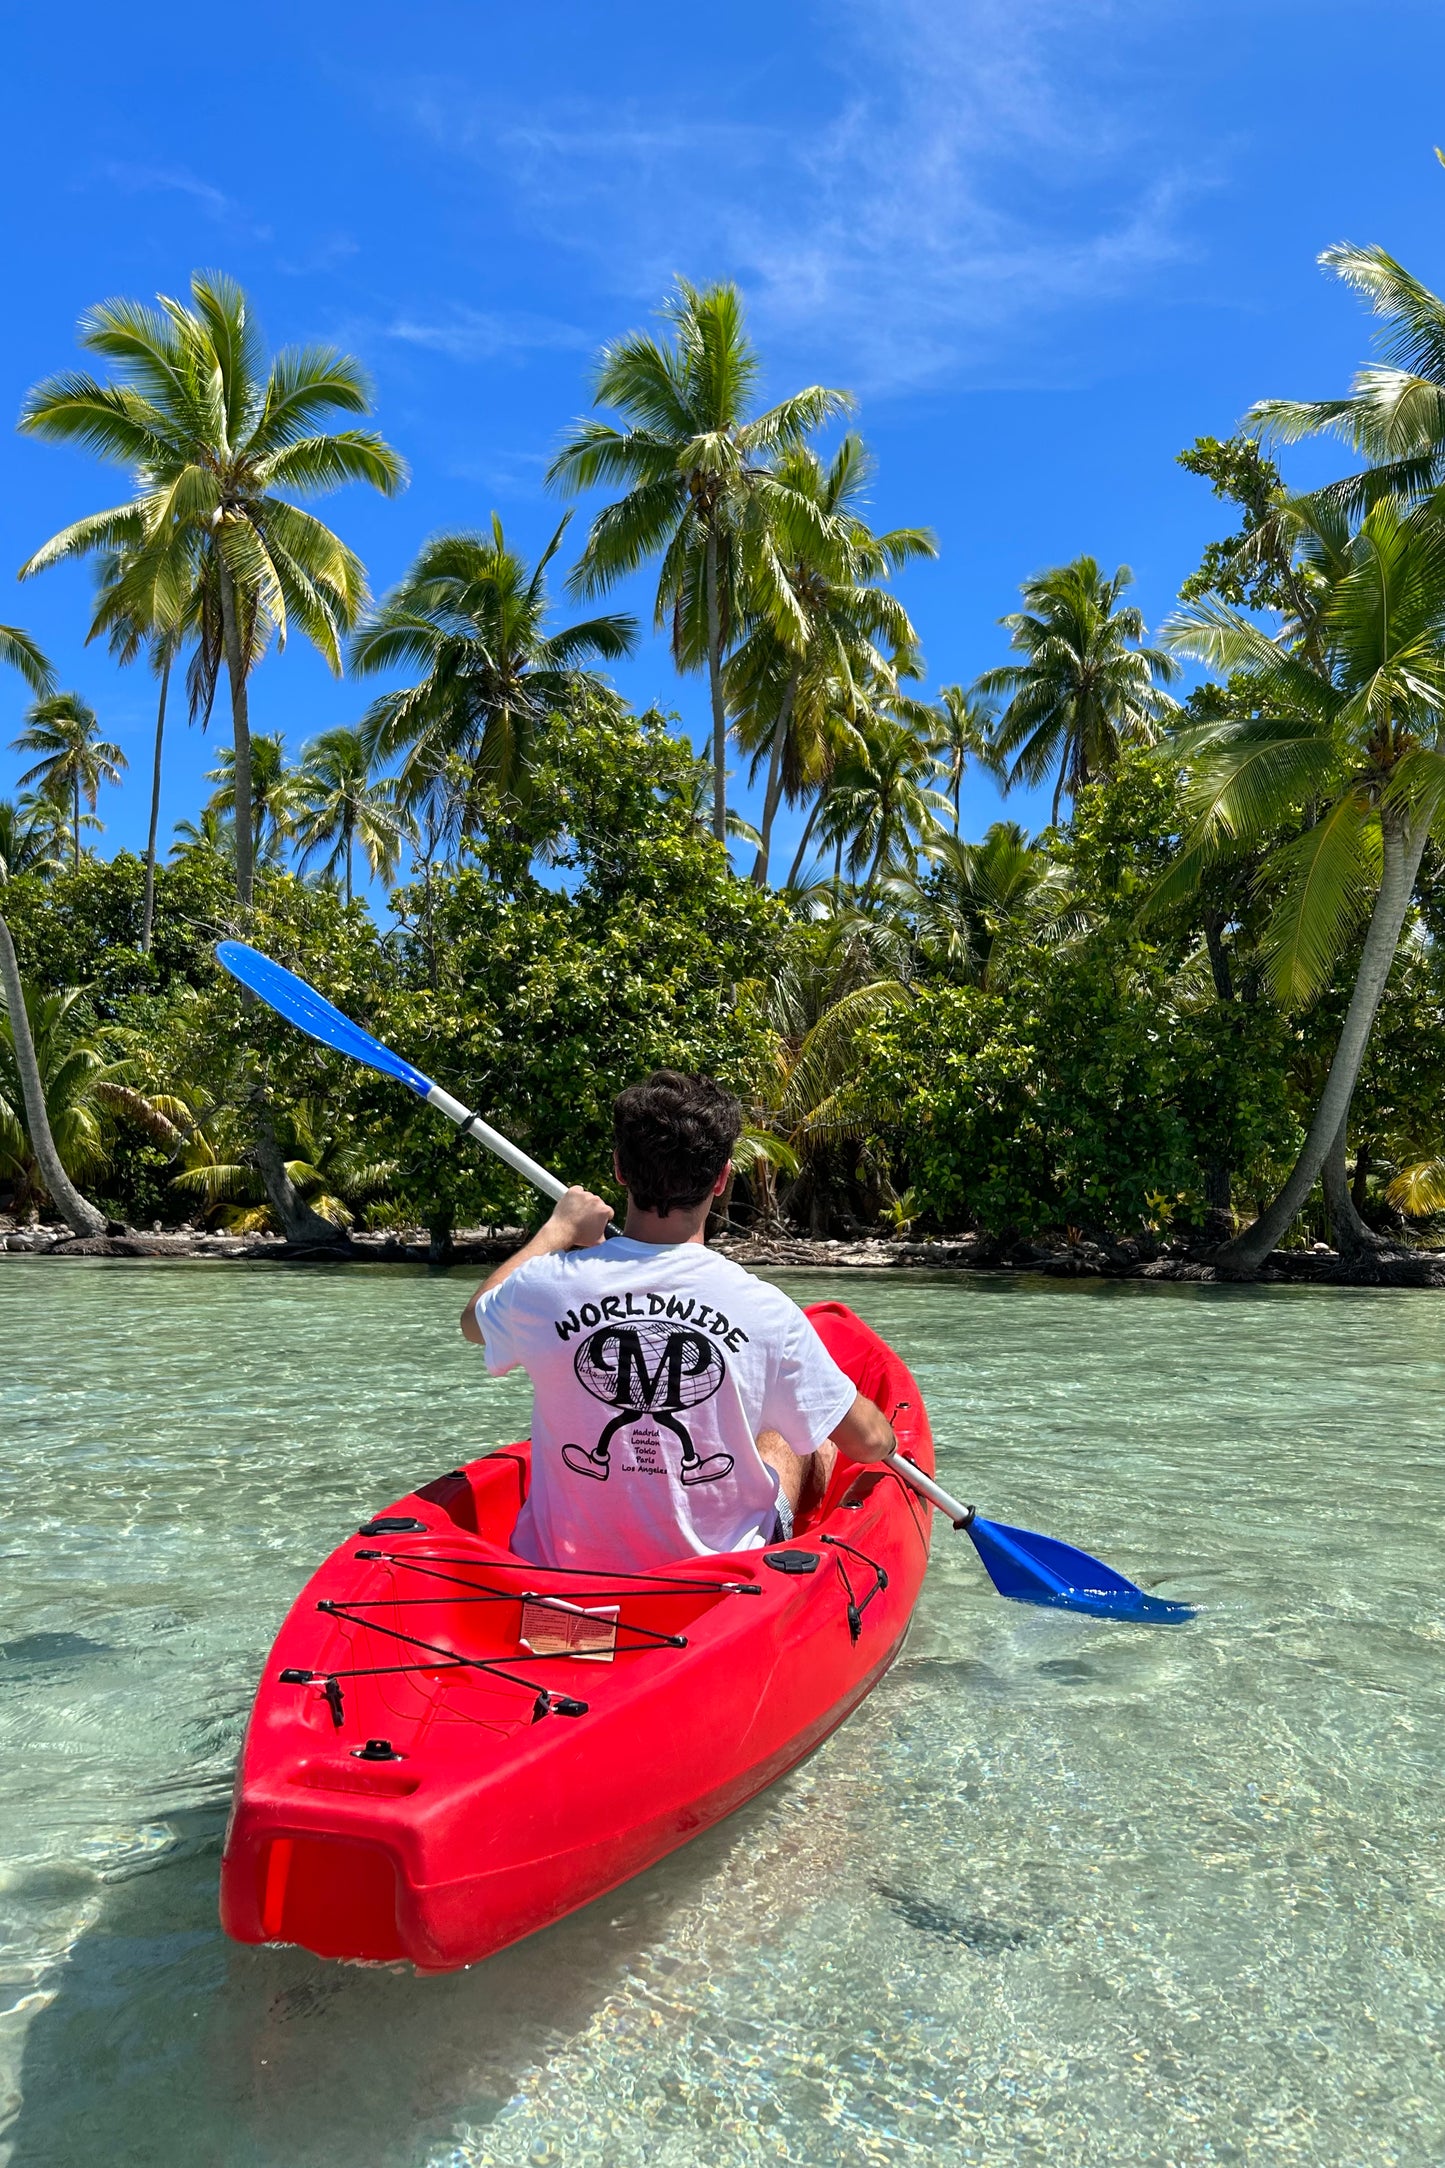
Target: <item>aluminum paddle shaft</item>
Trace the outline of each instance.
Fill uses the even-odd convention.
[[[522,1177],[555,1202],[566,1194],[568,1186],[436,1084],[431,1084],[425,1095],[425,1103],[436,1108],[463,1133],[474,1138]]]

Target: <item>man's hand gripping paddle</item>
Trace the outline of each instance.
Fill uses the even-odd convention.
[[[1160,1623],[1181,1623],[1195,1616],[1192,1606],[1154,1597],[1100,1561],[1059,1540],[981,1518],[972,1506],[964,1506],[900,1453],[887,1464],[898,1477],[969,1534],[998,1592],[1014,1599],[1106,1617]],[[398,1081],[483,1145],[554,1202],[565,1194],[567,1186],[413,1066],[351,1020],[295,974],[245,944],[228,940],[217,945],[216,957],[228,971],[269,1006],[318,1042]]]

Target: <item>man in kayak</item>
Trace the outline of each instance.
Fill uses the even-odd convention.
[[[896,1449],[891,1425],[836,1364],[800,1308],[781,1292],[704,1246],[707,1214],[727,1183],[742,1122],[739,1102],[714,1081],[664,1070],[620,1093],[614,1107],[615,1172],[628,1197],[624,1233],[604,1241],[612,1210],[602,1198],[574,1186],[538,1232],[491,1275],[462,1312],[462,1335],[485,1348],[491,1375],[525,1367],[534,1385],[532,1484],[513,1537],[514,1549],[541,1565],[643,1570],[678,1558],[753,1548],[789,1537],[806,1481],[816,1497],[838,1451],[858,1462],[884,1462]]]

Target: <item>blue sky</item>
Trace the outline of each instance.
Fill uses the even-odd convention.
[[[324,12],[260,0],[244,16],[150,0],[143,26],[81,0],[57,26],[42,9],[9,17],[5,173],[12,301],[0,331],[0,393],[13,412],[31,381],[72,363],[75,318],[104,295],[181,292],[193,267],[225,267],[252,293],[272,344],[329,338],[362,355],[376,381],[379,424],[412,465],[410,490],[390,504],[354,490],[325,503],[383,591],[429,533],[501,515],[512,538],[534,553],[560,516],[541,475],[567,421],[587,409],[590,361],[601,341],[647,321],[675,274],[740,282],[774,395],[814,380],[852,388],[877,462],[876,520],[934,526],[942,556],[901,583],[925,644],[930,684],[967,679],[1004,655],[997,623],[1025,574],[1083,551],[1132,566],[1151,626],[1222,521],[1220,507],[1173,458],[1199,432],[1226,433],[1256,396],[1334,394],[1368,350],[1366,317],[1314,261],[1330,241],[1381,242],[1437,289],[1445,282],[1444,17],[1428,0],[1120,0],[745,0],[697,15],[650,0],[555,0],[545,9],[425,1]],[[153,687],[83,644],[89,577],[68,566],[14,591],[0,614],[33,630],[129,755],[132,780],[102,800],[106,847],[143,842]],[[124,494],[118,478],[86,458],[4,436],[3,563],[13,566],[71,517]],[[313,731],[359,717],[367,688],[337,681],[298,643],[265,661],[252,689],[253,729],[283,729],[293,753]],[[653,638],[617,678],[631,699],[676,709],[700,736],[706,701]],[[195,810],[223,723],[206,740],[178,726],[170,751],[162,830]],[[13,788],[23,688],[0,684],[0,794]],[[992,786],[976,780],[964,801],[972,832],[999,812]],[[624,602],[651,617],[643,583]]]

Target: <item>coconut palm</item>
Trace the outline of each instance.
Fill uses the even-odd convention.
[[[711,708],[715,836],[725,842],[727,716],[722,663],[737,629],[745,571],[758,589],[769,575],[779,622],[793,609],[783,565],[789,545],[817,529],[808,506],[778,479],[774,462],[851,404],[847,393],[811,386],[758,415],[751,412],[760,363],[745,329],[740,295],[729,283],[699,289],[683,280],[662,313],[672,332],[666,342],[635,332],[602,351],[595,380],[595,404],[614,410],[623,424],[585,420],[553,462],[547,479],[577,493],[603,484],[624,485],[625,494],[596,515],[572,583],[579,594],[600,594],[653,558],[661,560],[655,607],[656,625],[669,625],[678,668],[707,667]]]
[[[925,956],[955,976],[987,990],[1002,985],[1021,950],[1034,943],[1055,943],[1077,928],[1067,871],[1016,822],[993,823],[980,843],[965,843],[956,836],[939,838],[928,877],[907,885],[903,893],[913,913],[919,946]]]
[[[738,1001],[755,1015],[772,1042],[772,1059],[755,1113],[756,1133],[767,1146],[752,1177],[755,1198],[766,1221],[777,1217],[776,1174],[782,1172],[795,1180],[789,1208],[807,1212],[814,1233],[828,1233],[833,1204],[842,1202],[875,1119],[883,1115],[870,1081],[868,1053],[872,1029],[914,998],[906,981],[912,965],[911,932],[898,916],[860,909],[847,892],[821,888],[800,899],[800,915],[778,971],[738,988]],[[884,1181],[882,1203],[886,1207],[892,1190]]]
[[[1370,1239],[1342,1193],[1345,1125],[1379,1002],[1408,917],[1424,846],[1445,805],[1445,530],[1429,504],[1410,511],[1390,497],[1373,504],[1354,533],[1342,540],[1335,511],[1298,499],[1291,513],[1328,576],[1328,597],[1319,615],[1321,658],[1318,668],[1218,600],[1205,599],[1181,609],[1163,632],[1172,648],[1235,675],[1231,687],[1245,696],[1223,716],[1182,737],[1195,823],[1175,866],[1154,894],[1155,907],[1189,890],[1221,849],[1270,842],[1260,879],[1278,891],[1266,937],[1272,978],[1281,1001],[1307,1003],[1326,987],[1341,956],[1364,928],[1355,980],[1336,1050],[1303,1148],[1289,1179],[1263,1214],[1219,1254],[1234,1270],[1254,1270],[1290,1224],[1327,1161],[1338,1162],[1330,1202],[1349,1242]]]
[[[941,770],[931,711],[922,703],[885,689],[858,722],[854,747],[844,754],[831,778],[819,823],[821,839],[835,850],[835,882],[840,878],[844,853],[854,878],[866,868],[860,889],[864,899],[871,898],[885,866],[911,874],[920,853],[931,856],[937,846],[939,817],[948,812],[948,802],[934,786]]]
[[[405,753],[400,780],[403,803],[442,798],[454,825],[467,826],[486,787],[515,795],[525,789],[538,723],[570,706],[587,665],[628,655],[636,638],[634,618],[607,614],[549,632],[546,575],[568,522],[562,521],[534,567],[507,545],[501,521],[494,514],[489,536],[468,532],[437,535],[425,545],[407,574],[366,620],[351,643],[351,664],[358,675],[408,667],[425,673],[415,685],[379,698],[368,713],[366,728],[374,756],[386,761]]]
[[[131,1061],[116,1057],[84,1019],[78,987],[46,992],[32,984],[24,987],[24,1011],[42,1085],[51,1138],[68,1177],[77,1180],[103,1171],[109,1162],[109,1127],[117,1115],[138,1123],[152,1136],[163,1134],[165,1125],[145,1093],[135,1087]],[[21,1115],[24,1101],[16,1056],[15,1011],[8,1001],[0,1000],[0,1176],[15,1185],[22,1199],[50,1186]]]
[[[1329,495],[1347,509],[1356,510],[1388,493],[1410,503],[1445,483],[1445,303],[1404,269],[1384,249],[1343,243],[1325,250],[1318,260],[1362,296],[1378,319],[1377,340],[1381,362],[1359,370],[1346,397],[1322,401],[1264,400],[1252,407],[1248,420],[1262,435],[1289,442],[1324,432],[1340,436],[1370,464],[1364,471],[1330,488]]]
[[[192,1088],[162,1103],[171,1113],[175,1154],[183,1163],[171,1186],[206,1215],[237,1232],[256,1232],[275,1225],[278,1216],[268,1200],[269,1189],[255,1163],[240,1155],[234,1130],[204,1091]],[[363,1148],[338,1136],[323,1105],[302,1099],[277,1120],[287,1179],[312,1211],[339,1231],[351,1227],[357,1212],[387,1186],[397,1171],[396,1161],[368,1159]]]
[[[113,381],[72,372],[35,386],[23,405],[20,427],[51,441],[80,445],[132,470],[134,494],[118,506],[85,517],[53,536],[21,569],[26,577],[68,556],[124,548],[153,553],[197,549],[204,599],[202,643],[214,674],[224,660],[230,688],[236,791],[243,809],[236,838],[237,887],[243,908],[251,902],[253,875],[248,676],[273,635],[281,646],[293,621],[339,673],[343,640],[366,599],[363,567],[335,533],[280,492],[319,492],[359,479],[390,495],[404,482],[404,464],[376,432],[323,427],[333,415],[369,412],[370,390],[358,363],[331,347],[287,348],[267,362],[254,316],[242,289],[223,274],[197,273],[191,281],[192,306],[162,295],[158,309],[119,299],[102,303],[81,320],[80,344],[117,366]]]
[[[1002,782],[1007,769],[995,742],[996,705],[973,690],[956,684],[941,686],[936,704],[939,717],[938,740],[953,809],[955,836],[959,833],[961,821],[961,792],[964,773],[970,764],[979,765],[997,781]]]
[[[42,756],[19,779],[22,787],[33,786],[57,806],[69,809],[73,867],[79,869],[82,800],[94,817],[101,783],[118,784],[127,760],[117,744],[100,738],[97,714],[76,692],[57,692],[33,703],[25,712],[26,727],[12,742],[12,750]]]
[[[285,846],[292,836],[298,803],[298,772],[287,767],[283,734],[258,734],[251,742],[251,860],[257,870],[278,868],[283,862]],[[206,779],[219,785],[204,810],[219,817],[218,836],[224,837],[231,855],[236,851],[236,765],[233,748],[221,748],[216,766],[207,771]]]
[[[699,761],[694,763],[685,780],[675,793],[676,801],[685,806],[695,826],[704,833],[714,833],[713,772],[710,764]],[[760,831],[730,807],[726,816],[728,839],[751,844],[756,850],[761,844]]]
[[[227,859],[234,865],[234,820],[223,816],[210,805],[202,809],[197,822],[183,820],[175,825],[170,855],[171,861],[177,861],[196,855],[213,855]]]
[[[32,1151],[49,1195],[74,1233],[94,1236],[105,1229],[105,1217],[79,1193],[67,1174],[50,1131],[43,1081],[29,1024],[18,961],[6,917],[0,911],[0,998],[8,1014],[11,1054],[19,1092],[11,1110],[18,1118],[22,1109]],[[4,628],[0,641],[0,660],[9,660],[36,692],[45,693],[54,683],[53,669],[35,642],[15,628]],[[9,877],[9,865],[0,856],[0,889]]]
[[[167,537],[167,547],[149,550],[142,546],[101,552],[95,607],[88,640],[104,635],[114,658],[127,665],[145,652],[159,683],[147,845],[141,950],[150,952],[154,919],[155,872],[165,730],[173,666],[187,638],[199,635],[204,622],[205,596],[194,533],[179,529]],[[203,669],[193,677],[190,705],[192,721],[202,707],[208,716],[215,674],[207,686]]]
[[[60,866],[61,823],[55,805],[39,794],[27,793],[15,801],[0,800],[0,882],[29,873],[48,874]]]
[[[727,665],[726,690],[740,745],[751,758],[753,777],[766,761],[761,838],[751,877],[758,886],[767,880],[773,824],[783,797],[795,804],[821,784],[830,761],[832,720],[862,707],[868,686],[915,667],[916,634],[905,609],[879,582],[908,561],[937,555],[936,539],[927,529],[896,529],[875,536],[858,509],[873,467],[860,438],[850,431],[827,464],[808,446],[784,452],[775,467],[779,486],[810,507],[814,518],[801,535],[801,552],[786,560],[770,558],[757,596],[743,595],[749,630]],[[779,566],[793,606],[781,615],[775,606]]]
[[[1055,774],[1052,819],[1056,824],[1063,795],[1074,797],[1089,782],[1111,774],[1124,745],[1153,744],[1160,722],[1177,711],[1155,682],[1177,679],[1180,666],[1166,651],[1142,646],[1146,632],[1140,611],[1119,599],[1133,578],[1127,565],[1106,580],[1093,557],[1082,556],[1022,583],[1026,609],[1000,619],[1023,661],[984,672],[975,683],[975,695],[1008,701],[994,728],[993,742],[1000,765],[1008,764],[1005,788],[1038,784]]]
[[[398,806],[396,783],[373,781],[367,740],[359,730],[342,726],[319,736],[305,748],[295,783],[293,825],[303,865],[330,849],[322,870],[330,878],[343,871],[345,903],[353,903],[354,848],[360,843],[372,877],[390,883],[412,826]]]

